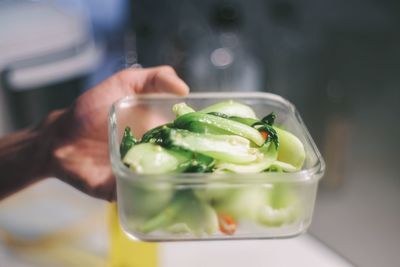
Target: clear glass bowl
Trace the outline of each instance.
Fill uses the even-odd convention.
[[[324,162],[316,146],[295,107],[282,97],[268,93],[228,93],[193,93],[186,97],[177,97],[169,95],[138,95],[127,97],[115,103],[110,111],[109,126],[110,153],[112,168],[117,180],[117,200],[120,222],[127,235],[133,239],[145,241],[213,240],[232,239],[260,239],[293,237],[306,231],[311,222],[319,179],[323,176],[325,168]],[[119,146],[125,127],[129,125],[138,139],[149,129],[171,121],[175,118],[171,108],[174,104],[185,101],[188,105],[197,110],[218,102],[231,99],[251,106],[260,119],[272,111],[277,114],[276,125],[293,133],[302,141],[306,152],[306,161],[301,171],[290,173],[267,172],[255,174],[181,173],[177,174],[136,174],[123,164],[120,158]],[[216,230],[211,233],[205,224],[204,230],[195,233],[185,232],[185,225],[174,225],[162,230],[147,231],[144,225],[167,207],[174,195],[180,194],[201,199],[205,192],[210,192],[211,189],[216,195],[233,194],[244,194],[243,198],[233,198],[231,205],[242,210],[244,215],[253,212],[251,216],[243,216],[235,222],[236,230],[233,234],[229,232]],[[261,191],[269,200],[271,195],[277,197],[279,204],[261,206],[259,211],[262,215],[260,220],[249,219],[254,217],[254,206],[247,201],[257,197]],[[187,213],[200,208],[189,200],[185,207]],[[199,217],[196,222],[201,230],[203,218]],[[225,226],[231,226],[230,222],[225,221]],[[211,200],[210,205],[214,205]]]

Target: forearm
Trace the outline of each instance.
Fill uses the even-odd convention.
[[[11,134],[0,139],[0,199],[1,199],[33,183],[51,175],[51,140],[46,133],[46,122],[33,129],[27,129]],[[45,120],[48,121],[51,115]]]

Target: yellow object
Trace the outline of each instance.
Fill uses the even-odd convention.
[[[120,226],[118,216],[117,207],[115,203],[110,205],[110,235],[111,233],[110,241],[110,254],[109,258],[110,262],[110,267],[158,267],[157,244],[153,243],[138,242],[130,240],[123,232]]]

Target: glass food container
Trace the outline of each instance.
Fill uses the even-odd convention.
[[[121,226],[128,236],[134,240],[153,241],[214,240],[287,238],[298,235],[306,231],[311,222],[316,196],[318,182],[324,173],[325,164],[316,146],[295,107],[289,102],[278,95],[257,92],[243,93],[228,93],[193,93],[186,97],[179,97],[168,95],[140,95],[130,96],[120,100],[112,106],[109,121],[109,141],[111,162],[117,185],[117,202]],[[306,155],[305,162],[301,170],[293,173],[279,172],[266,172],[253,174],[189,173],[157,174],[137,174],[124,165],[120,158],[119,146],[126,126],[131,128],[136,138],[140,139],[147,130],[171,121],[175,118],[171,108],[174,104],[185,102],[196,110],[225,100],[232,100],[251,106],[259,119],[274,111],[277,117],[274,125],[291,132],[303,143]],[[158,220],[166,220],[165,216],[186,216],[188,224],[192,224],[197,231],[187,231],[187,224],[181,223],[160,228],[150,227]],[[234,219],[218,212],[210,218],[209,213],[218,205],[218,197],[225,197],[226,205],[243,214]],[[178,195],[181,199],[181,214],[170,213],[172,202]],[[209,192],[217,199],[206,199]],[[219,226],[215,229],[216,219]],[[203,205],[207,201],[207,208]]]

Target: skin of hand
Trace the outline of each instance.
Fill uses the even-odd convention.
[[[111,201],[115,199],[115,181],[110,166],[108,146],[108,116],[110,108],[114,102],[127,95],[164,92],[184,96],[189,92],[188,86],[180,79],[172,68],[167,65],[153,68],[141,69],[126,69],[112,76],[80,96],[72,106],[67,109],[51,113],[45,121],[39,126],[43,142],[49,142],[48,148],[50,152],[48,160],[44,163],[46,176],[54,176],[90,195]]]

